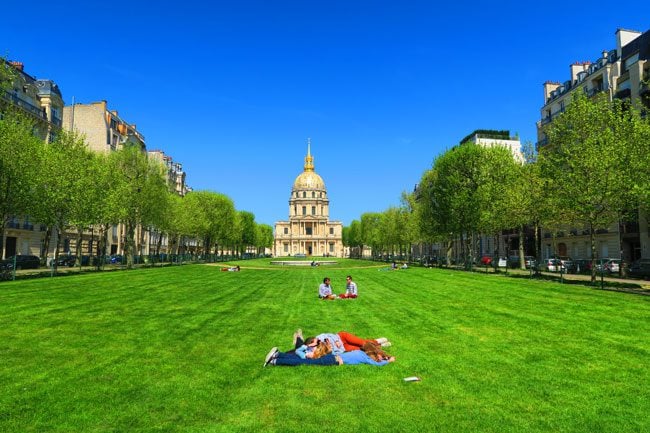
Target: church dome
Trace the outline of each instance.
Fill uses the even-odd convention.
[[[325,186],[323,180],[317,173],[305,171],[298,176],[294,182],[293,187],[294,190],[300,190],[309,189],[324,190]]]
[[[293,191],[302,190],[325,190],[325,185],[323,179],[314,171],[313,158],[310,153],[310,149],[308,146],[308,152],[305,160],[304,171],[295,179],[293,186]]]

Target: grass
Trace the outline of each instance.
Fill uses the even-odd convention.
[[[332,267],[274,267],[266,260],[241,262],[242,273],[222,272],[218,266],[195,265],[11,282],[0,284],[0,432],[320,432],[646,432],[650,426],[650,298],[543,281],[506,278],[502,276],[422,268],[383,272],[374,263],[341,261]],[[389,337],[398,361],[385,367],[357,366],[325,367],[262,367],[263,358],[272,345],[289,350],[293,331],[300,326],[306,335],[346,330],[364,337]],[[359,300],[317,301],[317,286],[325,275],[330,276],[336,292],[342,292],[345,274],[352,273],[359,286]],[[422,382],[404,383],[403,377],[420,375]]]

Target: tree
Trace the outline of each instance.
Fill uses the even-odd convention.
[[[253,247],[256,246],[256,238],[257,232],[255,220],[255,216],[251,212],[245,211],[239,211],[238,214],[240,230],[239,246],[240,246],[239,252],[242,254],[247,251],[249,247]]]
[[[361,234],[361,223],[357,220],[353,220],[349,226],[343,228],[343,241],[344,245],[350,248],[350,257],[361,257],[363,253],[363,242]]]
[[[635,127],[636,117],[634,109],[624,107],[618,99],[610,103],[605,97],[590,99],[578,94],[567,108],[565,112],[551,123],[548,132],[549,144],[539,156],[543,177],[553,180],[553,202],[562,213],[563,220],[567,225],[586,224],[590,237],[592,268],[591,281],[595,283],[596,275],[595,259],[596,255],[595,230],[608,228],[634,202],[629,186],[634,173],[629,172],[632,146],[629,142],[630,129]]]
[[[93,170],[92,160],[93,156],[82,137],[74,133],[60,131],[57,135],[55,141],[43,147],[43,157],[39,169],[37,190],[37,203],[33,206],[32,215],[40,222],[48,226],[44,242],[44,250],[49,252],[49,246],[52,235],[55,239],[54,258],[56,264],[62,233],[71,224],[85,222],[85,214],[90,206],[89,201],[95,197],[91,188],[92,174],[88,169]]]
[[[256,235],[256,240],[257,254],[263,254],[267,248],[272,248],[274,240],[273,233],[273,229],[270,225],[264,224],[257,224],[256,227],[257,234]]]
[[[454,238],[460,239],[466,266],[471,267],[474,258],[475,238],[481,226],[481,213],[484,209],[484,192],[481,188],[486,180],[484,159],[486,155],[486,149],[470,142],[453,148],[436,158],[432,169],[424,175],[420,185],[418,209],[419,216],[418,221],[425,223],[421,230],[426,236],[439,236],[447,241],[447,260],[450,260],[451,243]]]
[[[222,194],[210,191],[194,191],[187,194],[183,199],[183,226],[180,230],[189,235],[195,236],[202,240],[205,253],[210,253],[213,246],[227,246],[232,247],[237,244],[239,233],[237,225],[235,208],[231,199]]]
[[[125,146],[124,148],[110,154],[109,159],[112,172],[118,174],[114,178],[111,186],[109,203],[117,212],[118,221],[123,224],[125,229],[124,242],[124,250],[127,260],[127,268],[132,268],[136,246],[136,230],[142,230],[155,222],[158,217],[159,212],[164,211],[160,205],[164,200],[167,190],[166,182],[160,165],[148,160],[147,155],[136,146]]]
[[[4,257],[5,233],[6,226],[13,216],[28,215],[36,202],[34,194],[37,184],[40,162],[44,149],[44,142],[32,134],[34,123],[24,116],[7,106],[3,111],[0,120],[0,232],[2,236],[0,244],[0,258]]]
[[[369,213],[371,212],[362,214],[361,219],[361,237],[363,244],[371,247],[373,256],[375,257],[379,256],[384,252],[382,247],[380,233],[379,234],[381,214],[379,213]]]

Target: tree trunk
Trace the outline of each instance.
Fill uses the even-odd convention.
[[[596,281],[596,252],[595,235],[595,231],[593,226],[594,225],[590,223],[589,227],[590,237],[591,259],[592,264],[591,269],[591,282],[593,285]]]
[[[451,251],[454,244],[454,240],[453,242],[450,238],[447,242],[447,249],[446,253],[447,261],[447,265],[448,267],[451,263]]]
[[[45,235],[44,239],[43,244],[44,251],[43,256],[41,259],[41,265],[47,265],[47,258],[50,245],[50,243],[52,235],[52,227],[48,225]]]
[[[524,240],[524,229],[523,225],[519,227],[519,249],[520,267],[521,271],[526,269],[525,262]]]
[[[77,238],[75,252],[76,257],[79,264],[79,267],[81,267],[82,244],[83,240],[83,227],[79,226],[77,232]]]
[[[124,254],[126,257],[127,265],[127,269],[132,269],[133,267],[134,256],[135,238],[135,223],[132,221],[127,221],[125,224],[125,233],[124,250]]]
[[[5,230],[6,224],[6,220],[4,217],[0,222],[0,235],[1,233],[0,240],[0,260],[4,259],[4,248],[6,241],[6,235]]]

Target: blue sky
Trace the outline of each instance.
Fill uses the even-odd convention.
[[[542,85],[545,80],[564,81],[569,78],[569,65],[575,61],[596,60],[604,49],[615,49],[615,29],[649,30],[650,4],[640,3],[610,7],[553,1],[531,3],[508,1],[449,2],[440,6],[428,1],[316,1],[149,2],[107,2],[30,2],[28,8],[16,1],[2,6],[3,24],[0,28],[0,55],[25,63],[26,73],[58,82],[66,103],[104,100],[145,135],[148,149],[162,149],[187,170],[187,183],[195,189],[222,192],[233,199],[237,209],[254,212],[257,222],[269,224],[288,218],[288,201],[293,180],[302,170],[307,140],[310,136],[316,171],[323,177],[330,197],[330,217],[347,225],[365,212],[381,211],[398,204],[401,192],[411,190],[436,157],[475,129],[508,129],[525,141],[536,141],[535,126],[543,102]]]

